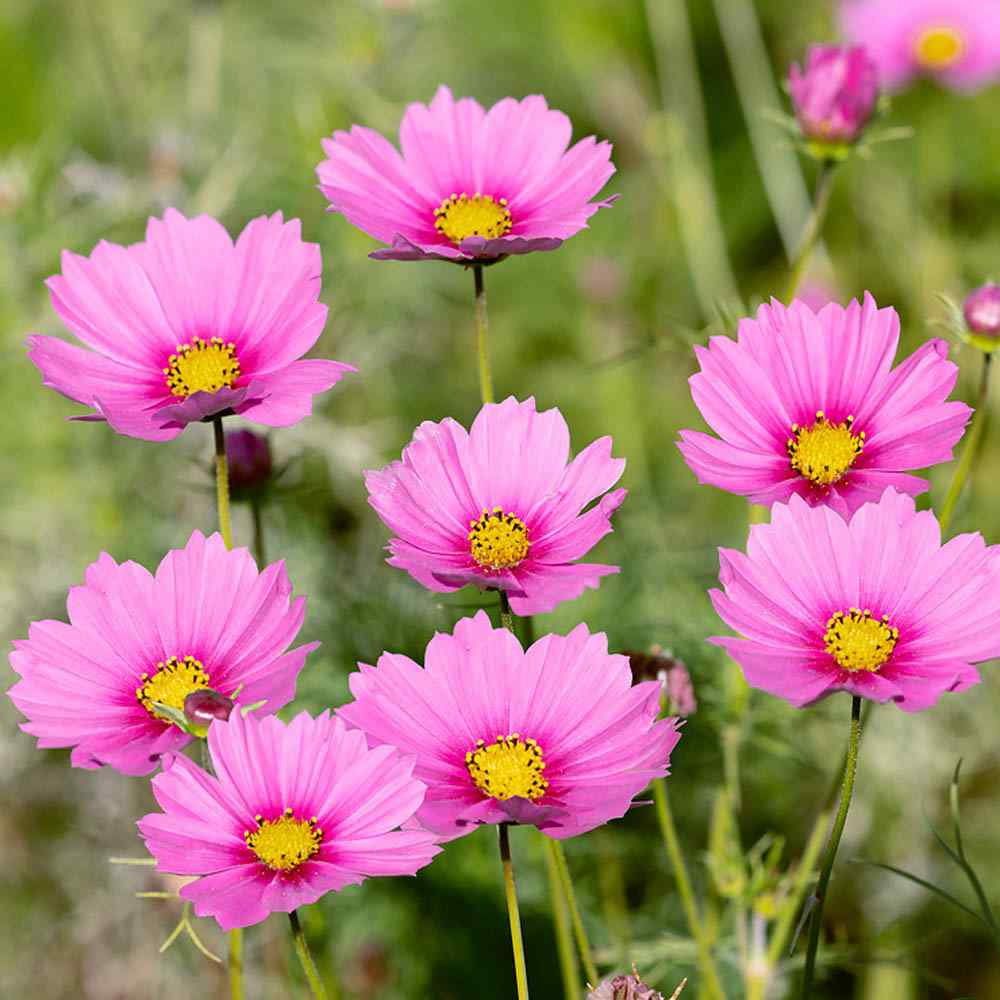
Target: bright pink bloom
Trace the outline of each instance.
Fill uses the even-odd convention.
[[[411,820],[424,798],[425,786],[413,777],[413,762],[391,747],[369,748],[363,735],[324,713],[315,719],[302,712],[287,725],[275,717],[257,718],[234,712],[229,721],[213,723],[207,735],[214,777],[180,754],[151,783],[162,813],[149,813],[137,825],[161,872],[199,877],[179,890],[182,898],[193,902],[197,916],[213,916],[224,930],[257,924],[273,912],[288,912],[374,875],[413,875],[440,851],[431,835],[421,830],[399,831],[398,826]]]
[[[53,306],[67,327],[91,350],[86,350],[54,337],[35,335],[28,338],[29,356],[43,374],[44,384],[96,411],[76,419],[105,419],[118,433],[149,440],[167,440],[176,437],[189,422],[232,412],[267,426],[290,426],[311,413],[313,395],[330,389],[352,366],[328,360],[300,360],[319,338],[328,309],[317,301],[322,277],[319,246],[301,241],[299,220],[284,223],[280,213],[251,221],[235,244],[218,221],[203,215],[190,220],[171,208],[162,219],[149,219],[146,241],[126,247],[101,241],[88,259],[64,250],[61,274],[48,279]]]
[[[946,400],[957,378],[957,367],[948,361],[945,341],[930,340],[896,368],[892,368],[899,338],[899,319],[894,309],[879,309],[867,292],[863,304],[828,305],[815,313],[799,300],[786,307],[775,301],[760,308],[755,319],[741,320],[736,341],[720,336],[712,338],[708,348],[695,348],[702,370],[690,379],[692,395],[704,419],[719,436],[682,430],[679,447],[698,480],[746,497],[753,503],[769,505],[799,494],[812,504],[828,504],[847,515],[867,501],[879,499],[888,485],[915,496],[927,490],[927,481],[907,473],[949,460],[972,411],[962,402]]]
[[[797,119],[805,137],[819,142],[843,144],[855,142],[872,117],[879,95],[877,68],[862,46],[846,47],[831,45],[815,45],[810,48],[804,72],[796,63],[791,66],[788,83]]]
[[[352,224],[391,247],[372,252],[372,258],[402,260],[489,261],[537,250],[552,250],[587,226],[588,217],[614,200],[591,201],[614,172],[610,144],[589,136],[568,149],[572,128],[567,115],[549,108],[543,96],[503,99],[487,111],[472,98],[454,99],[448,87],[440,86],[429,107],[416,102],[408,107],[399,129],[402,154],[378,132],[357,125],[322,141],[327,157],[316,170],[331,211],[341,212]]]
[[[534,398],[519,402],[511,396],[502,403],[484,405],[468,432],[453,419],[421,423],[399,461],[380,471],[365,472],[370,504],[396,536],[389,542],[389,564],[406,570],[414,579],[435,592],[455,591],[468,583],[506,591],[516,614],[529,615],[550,611],[561,601],[578,597],[587,587],[597,588],[602,577],[619,572],[617,566],[575,563],[612,529],[610,518],[627,494],[623,488],[604,495],[620,478],[626,461],[611,457],[611,437],[597,439],[569,463],[569,429],[558,408],[536,413]],[[598,503],[581,513],[597,497]]]
[[[364,664],[349,678],[355,701],[337,710],[339,715],[379,744],[389,744],[417,757],[414,774],[428,785],[427,798],[416,816],[420,823],[445,837],[461,836],[480,824],[515,822],[534,825],[556,840],[578,835],[626,814],[634,797],[654,778],[667,775],[670,752],[679,739],[675,719],[658,720],[661,686],[655,681],[633,685],[628,656],[608,654],[606,636],[579,624],[568,636],[546,635],[525,651],[510,630],[493,628],[485,611],[457,623],[453,634],[436,634],[427,647],[424,668],[402,655],[383,653],[376,668]]]
[[[710,592],[717,612],[743,638],[714,638],[740,665],[749,683],[801,707],[839,689],[880,702],[895,701],[907,712],[929,708],[944,691],[962,691],[981,679],[973,664],[1000,656],[1000,546],[986,546],[980,534],[963,534],[941,545],[939,524],[931,511],[916,513],[913,498],[889,489],[878,503],[865,504],[848,522],[829,508],[812,508],[799,497],[772,508],[772,523],[752,526],[746,553],[720,548],[720,578],[725,591]]]
[[[154,706],[160,703],[182,713],[187,694],[204,689],[216,690],[246,707],[263,701],[262,712],[275,712],[293,699],[298,674],[317,642],[286,651],[301,627],[305,612],[305,597],[291,598],[292,589],[282,561],[260,571],[246,549],[227,550],[219,533],[207,538],[195,531],[185,548],[167,553],[154,575],[134,562],[117,563],[106,553],[87,569],[85,583],[70,590],[67,602],[70,624],[52,620],[32,622],[27,640],[15,641],[9,662],[22,679],[7,693],[29,721],[20,728],[38,738],[39,748],[73,747],[72,764],[90,769],[106,764],[126,774],[147,774],[156,768],[160,754],[183,747],[192,738]]]
[[[842,0],[841,17],[845,34],[851,42],[864,45],[878,66],[883,86],[896,91],[917,76],[929,76],[956,90],[973,91],[996,81],[1000,75],[1000,0]]]

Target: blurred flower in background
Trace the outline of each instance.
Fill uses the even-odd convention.
[[[659,645],[654,645],[646,652],[626,651],[632,672],[634,684],[654,680],[660,683],[665,697],[667,714],[685,717],[692,715],[697,711],[697,703],[691,678],[685,664],[668,650]]]
[[[993,338],[1000,338],[1000,286],[991,283],[979,287],[967,296],[963,305],[963,314],[968,327],[973,333]]]
[[[273,463],[270,445],[267,437],[248,429],[241,429],[236,431],[227,432],[225,437],[230,491],[234,501],[251,499],[265,491],[271,480],[273,471]]]

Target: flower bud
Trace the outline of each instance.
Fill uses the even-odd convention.
[[[1000,337],[1000,286],[993,284],[985,284],[969,294],[964,303],[963,310],[964,317],[970,331],[974,333],[991,337]]]
[[[244,429],[226,434],[226,446],[230,488],[235,499],[239,499],[241,494],[251,493],[264,487],[271,478],[273,465],[269,444],[266,438],[250,430]]]
[[[227,721],[234,707],[233,699],[211,689],[201,689],[192,692],[185,697],[184,704],[184,716],[188,721],[193,731],[200,735],[207,733],[208,726],[215,720]]]
[[[629,975],[617,975],[603,980],[600,985],[588,993],[587,1000],[665,1000],[664,995],[652,987],[642,982],[634,965],[633,973]],[[670,1000],[677,1000],[686,982],[686,979],[675,991]]]
[[[862,46],[846,47],[831,45],[816,45],[809,49],[805,70],[793,63],[789,73],[788,84],[797,119],[804,137],[822,146],[850,145],[856,141],[874,113],[879,94],[877,67]]]
[[[691,679],[684,663],[670,652],[655,644],[646,652],[627,651],[633,676],[633,685],[650,680],[659,680],[668,704],[667,710],[672,714],[687,717],[698,709]]]

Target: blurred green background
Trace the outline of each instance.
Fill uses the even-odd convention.
[[[620,202],[557,252],[512,260],[487,272],[497,389],[563,409],[577,448],[612,433],[631,494],[595,558],[622,565],[621,576],[537,623],[564,632],[580,619],[608,632],[614,649],[667,645],[690,665],[701,705],[674,756],[672,797],[698,891],[717,896],[705,860],[733,667],[702,640],[720,628],[704,593],[717,577],[716,545],[743,545],[747,510],[739,499],[696,484],[672,444],[680,427],[701,425],[687,390],[695,343],[782,287],[814,175],[764,113],[783,103],[774,81],[810,42],[835,36],[832,5],[824,0],[618,0],[508,0],[504,5],[442,0],[267,3],[147,0],[5,0],[0,9],[0,57],[5,83],[0,128],[0,398],[5,429],[0,457],[0,631],[5,642],[25,634],[30,619],[64,616],[66,591],[102,549],[153,567],[166,550],[215,525],[207,431],[195,426],[166,446],[118,437],[101,425],[65,422],[79,408],[42,387],[21,346],[28,331],[63,333],[42,286],[65,248],[88,254],[97,240],[141,240],[147,216],[170,206],[218,215],[235,234],[251,217],[278,209],[302,219],[305,238],[322,243],[329,324],[316,353],[359,366],[303,424],[271,435],[278,462],[290,464],[266,522],[269,552],[286,558],[295,586],[311,598],[302,640],[323,640],[302,678],[300,704],[314,709],[344,700],[348,670],[388,649],[419,656],[433,629],[447,629],[479,602],[474,591],[432,596],[380,560],[387,533],[367,506],[360,471],[396,458],[420,419],[472,419],[478,407],[472,335],[472,277],[457,267],[370,262],[371,240],[325,210],[313,176],[321,136],[359,121],[393,136],[407,101],[429,99],[440,81],[485,102],[539,91],[572,117],[577,138],[593,132],[614,142]],[[832,936],[818,997],[897,999],[1000,996],[1000,965],[977,924],[903,880],[849,862],[860,857],[901,865],[968,897],[924,821],[946,824],[949,774],[963,757],[965,842],[992,899],[1000,899],[1000,761],[997,731],[1000,678],[987,666],[983,685],[912,718],[891,707],[875,710],[860,760],[859,787],[825,917]],[[0,887],[7,930],[0,938],[0,993],[61,1000],[227,995],[223,973],[182,939],[162,957],[156,951],[180,913],[176,902],[133,898],[166,885],[147,869],[108,865],[109,855],[141,855],[133,824],[152,804],[146,781],[68,769],[68,753],[35,751],[6,698],[0,706]],[[922,83],[894,101],[888,124],[914,126],[914,136],[847,165],[838,179],[825,243],[810,279],[846,299],[867,289],[902,312],[906,353],[932,334],[945,314],[937,293],[958,296],[997,269],[1000,139],[996,90],[966,99]],[[324,967],[337,970],[345,997],[510,999],[513,987],[493,832],[485,829],[455,844],[415,880],[374,880],[313,907],[306,926]],[[631,957],[666,994],[693,968],[693,952],[651,810],[644,809],[566,848],[604,969]],[[799,857],[847,732],[848,699],[840,696],[804,713],[757,694],[743,725],[741,831],[747,847],[771,831],[787,838],[782,866]],[[561,996],[540,852],[530,829],[514,832],[534,996]],[[248,998],[287,997],[285,923],[276,917],[247,934]],[[1000,537],[1000,434],[991,434],[956,525]],[[718,932],[731,996],[741,996],[738,939],[721,903]],[[971,398],[979,359],[957,347],[963,397]],[[795,960],[774,981],[771,996],[784,997],[795,983]],[[223,935],[207,921],[198,926],[208,946],[224,954]],[[935,471],[931,499],[940,504],[951,469]],[[617,871],[629,910],[626,928],[615,904]],[[237,539],[250,542],[249,514],[238,511]]]

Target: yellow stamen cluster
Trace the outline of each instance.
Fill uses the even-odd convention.
[[[543,776],[545,763],[542,750],[534,739],[521,737],[517,732],[506,736],[500,735],[489,746],[482,740],[477,740],[476,749],[468,752],[465,759],[467,768],[476,786],[488,796],[501,800],[519,797],[534,800],[541,798],[546,792],[549,783]]]
[[[949,68],[961,58],[966,48],[966,41],[962,34],[953,27],[946,25],[932,25],[920,32],[914,43],[914,54],[918,63],[927,70],[938,71]]]
[[[322,830],[318,827],[316,816],[307,820],[295,818],[293,808],[287,807],[278,819],[266,820],[260,815],[255,816],[255,821],[258,825],[257,829],[244,831],[244,839],[247,845],[259,859],[271,869],[279,871],[292,871],[306,862],[319,851],[323,838]]]
[[[219,337],[212,337],[209,342],[195,336],[190,343],[178,345],[175,353],[168,358],[168,365],[163,370],[170,391],[176,396],[185,397],[199,391],[214,392],[222,388],[231,386],[241,373],[234,342],[224,343]]]
[[[828,486],[840,480],[861,453],[865,443],[865,432],[853,433],[854,416],[849,416],[841,423],[830,423],[822,410],[816,412],[816,421],[806,428],[794,423],[786,445],[792,468],[817,486]]]
[[[504,570],[517,565],[527,556],[530,546],[527,529],[522,520],[512,513],[505,513],[501,507],[494,507],[492,511],[484,509],[479,520],[470,520],[470,530],[467,536],[472,557],[482,568],[491,571]]]
[[[159,703],[183,712],[186,697],[194,691],[210,688],[210,679],[201,662],[190,655],[182,658],[172,656],[165,661],[158,662],[154,674],[142,673],[140,679],[143,683],[135,691],[137,699],[153,717],[170,722],[170,717],[155,710],[154,704]]]
[[[826,650],[842,668],[848,671],[876,671],[891,657],[899,637],[899,630],[891,626],[887,614],[877,619],[869,609],[850,608],[847,612],[838,611],[828,620],[824,640]]]
[[[457,245],[469,236],[479,236],[489,239],[505,236],[511,229],[513,224],[506,197],[495,200],[492,196],[477,193],[471,197],[465,193],[453,194],[441,203],[440,207],[434,210],[436,231]]]

